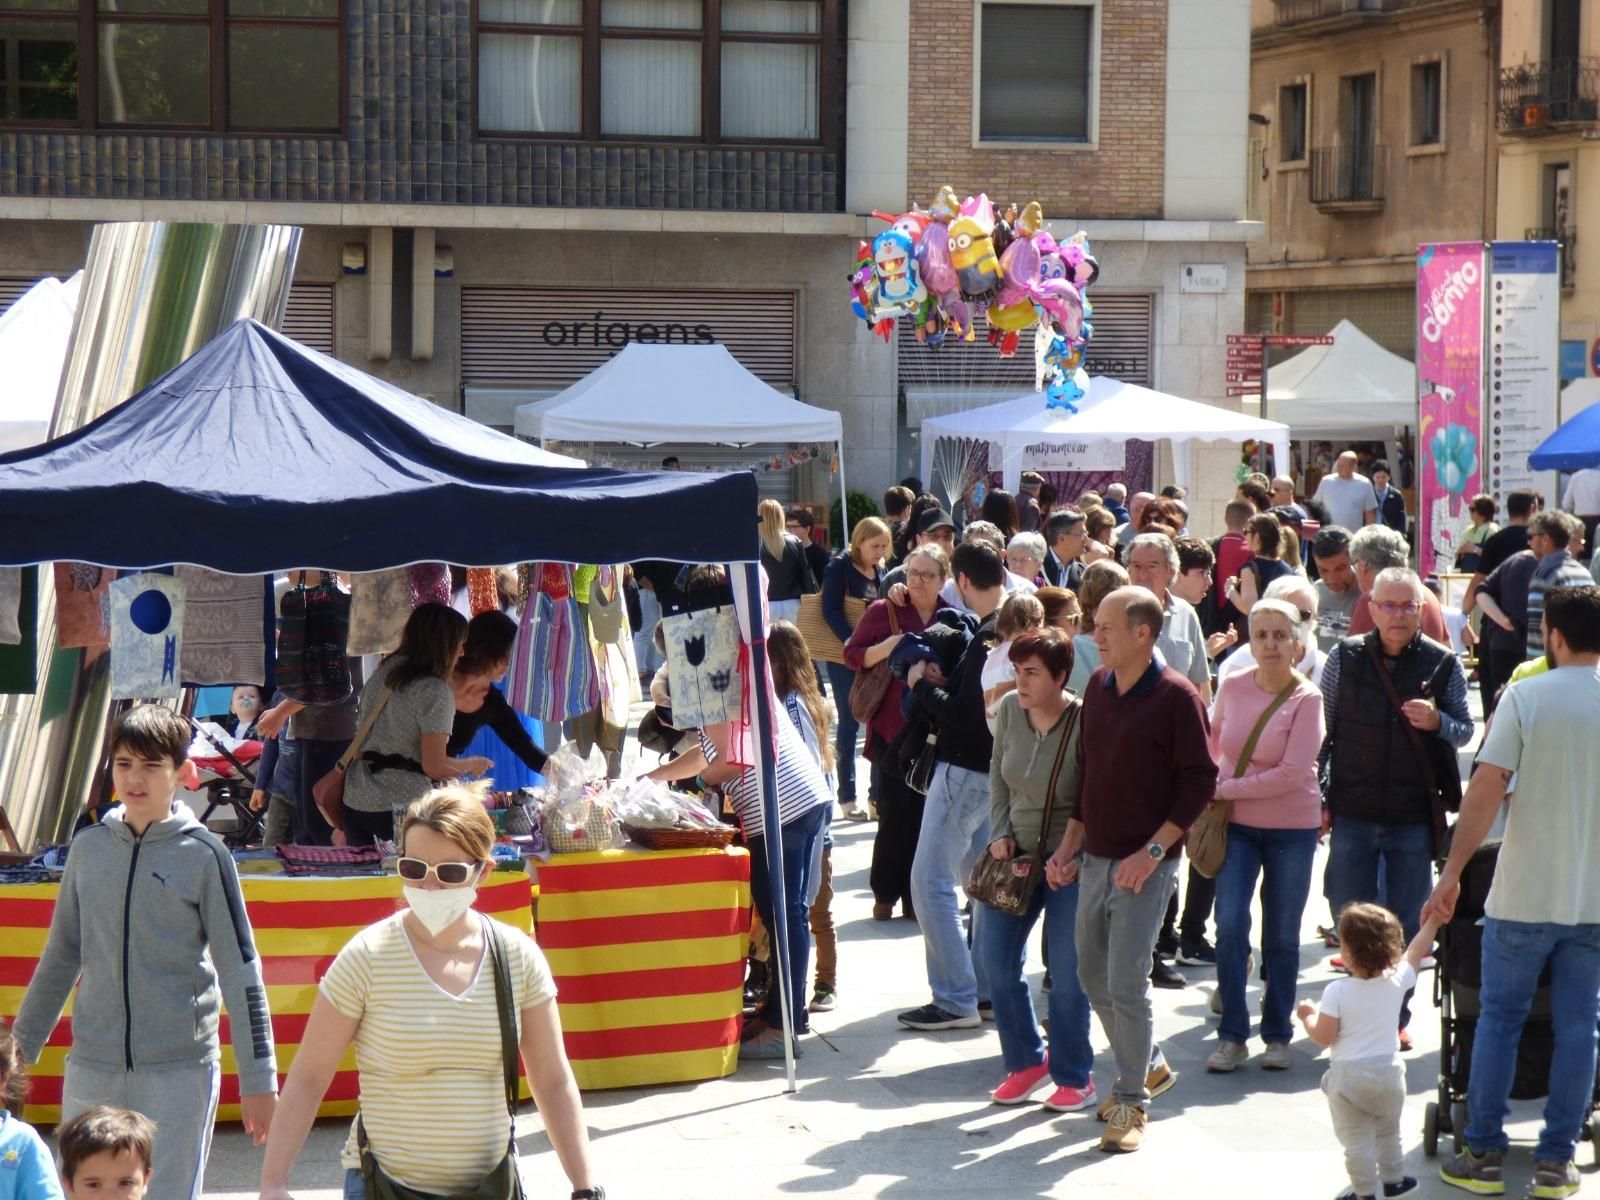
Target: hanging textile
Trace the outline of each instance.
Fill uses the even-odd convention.
[[[185,615],[185,584],[175,576],[139,572],[116,580],[111,585],[111,695],[113,699],[153,700],[176,699],[182,694],[181,646]]]
[[[413,607],[413,592],[409,568],[355,574],[351,579],[350,614],[347,654],[354,656],[391,653],[398,648],[406,624]]]
[[[346,651],[348,641],[350,596],[339,587],[332,573],[322,571],[319,585],[308,589],[303,584],[286,592],[282,602],[282,619],[277,658],[277,687],[289,698],[306,705],[328,705],[340,703],[351,695],[353,688]]]
[[[0,694],[33,694],[39,689],[38,666],[38,567],[14,569],[15,608],[9,610],[19,633],[15,643],[0,644]],[[0,598],[0,607],[6,607],[8,602]]]
[[[22,569],[14,567],[0,568],[0,645],[18,645],[22,639],[20,612],[22,597]]]
[[[447,606],[451,605],[452,593],[448,566],[441,563],[420,563],[407,568],[411,584],[413,608],[429,602]]]
[[[263,593],[266,581],[259,575],[229,575],[194,566],[177,566],[174,573],[184,584],[181,673],[184,684],[192,686],[264,684],[266,676]]]
[[[661,619],[672,698],[673,723],[678,729],[741,720],[740,637],[735,611],[730,605],[678,614]]]
[[[516,709],[543,721],[563,721],[599,707],[600,687],[583,610],[572,590],[572,569],[564,564],[533,564],[526,577],[536,586],[523,607],[522,617],[513,651],[508,699]]]
[[[55,563],[53,569],[56,598],[58,644],[61,648],[106,647],[110,645],[110,584],[116,577],[116,571],[82,563]]]
[[[620,753],[624,746],[630,706],[640,689],[632,652],[632,642],[618,572],[610,566],[602,566],[592,573],[587,611],[591,647],[601,685],[601,702],[598,708],[575,719],[572,733],[580,753],[586,757],[594,744],[611,753]]]
[[[467,573],[467,589],[470,613],[474,617],[486,612],[496,612],[500,610],[496,573],[493,568],[468,568]]]

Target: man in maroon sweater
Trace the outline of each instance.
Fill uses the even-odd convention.
[[[1096,611],[1094,635],[1103,663],[1085,686],[1079,800],[1064,839],[1046,867],[1050,887],[1080,885],[1076,933],[1079,978],[1108,1036],[1120,1071],[1112,1095],[1099,1113],[1109,1123],[1100,1143],[1103,1150],[1132,1152],[1142,1144],[1149,1101],[1177,1081],[1154,1044],[1149,972],[1157,932],[1175,884],[1180,840],[1213,797],[1218,770],[1209,752],[1206,711],[1192,683],[1163,662],[1155,646],[1165,620],[1162,604],[1144,587],[1124,587],[1107,594]]]

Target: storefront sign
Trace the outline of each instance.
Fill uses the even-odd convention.
[[[1559,246],[1552,242],[1497,242],[1490,245],[1490,317],[1488,333],[1490,388],[1486,432],[1488,491],[1502,498],[1512,490],[1533,489],[1554,497],[1557,482],[1553,472],[1533,472],[1527,458],[1556,427],[1559,385]]]
[[[1481,451],[1483,374],[1484,249],[1479,241],[1422,245],[1418,252],[1417,303],[1417,376],[1419,395],[1419,568],[1424,574],[1449,570],[1465,524],[1467,503],[1482,487]]]
[[[1082,472],[1120,471],[1125,469],[1125,444],[1120,441],[1100,441],[1091,442],[1073,441],[1054,443],[1035,443],[1024,448],[1022,467],[1043,471]]]
[[[1185,264],[1181,266],[1180,281],[1180,293],[1224,293],[1227,289],[1227,269],[1225,264]]]

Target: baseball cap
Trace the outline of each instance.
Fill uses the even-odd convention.
[[[954,530],[955,524],[949,513],[942,510],[926,510],[919,519],[915,533],[926,534],[942,526],[947,526]]]
[[[1026,488],[1030,487],[1034,488],[1038,488],[1042,487],[1045,481],[1042,475],[1034,471],[1024,471],[1021,475],[1021,486]]]

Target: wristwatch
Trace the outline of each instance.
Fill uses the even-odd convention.
[[[1167,851],[1158,841],[1152,841],[1146,848],[1146,852],[1153,861],[1159,863],[1165,858]]]
[[[603,1187],[597,1185],[586,1189],[574,1190],[571,1194],[571,1200],[605,1200],[605,1192]]]

